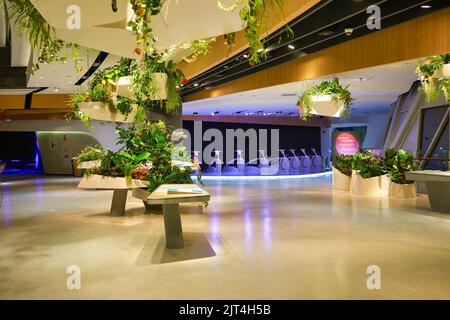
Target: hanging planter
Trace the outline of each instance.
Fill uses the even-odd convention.
[[[350,115],[350,108],[354,100],[351,96],[351,94],[348,90],[348,86],[343,88],[336,79],[332,81],[325,81],[305,91],[299,100],[298,105],[300,109],[302,119],[306,121],[311,115],[317,115],[331,117],[339,117],[348,118]]]
[[[135,106],[132,106],[132,111],[127,115],[122,114],[112,103],[104,102],[82,102],[78,104],[78,108],[81,113],[87,116],[93,120],[115,122],[130,123],[135,121],[137,109]]]
[[[148,182],[143,180],[133,179],[129,180],[124,177],[114,177],[98,175],[85,175],[79,183],[78,188],[82,189],[101,190],[129,189],[144,188],[148,187]]]
[[[333,97],[330,95],[318,95],[316,96],[311,96],[311,110],[309,110],[309,115],[317,115],[331,117],[340,117],[344,109],[344,102],[339,100],[337,101],[333,101]],[[306,113],[305,108],[301,109],[302,114]]]
[[[450,78],[450,53],[446,54],[428,57],[426,61],[420,61],[416,69],[416,73],[417,73],[421,82],[421,89],[424,93],[429,103],[438,99],[442,92],[448,97],[447,85]]]
[[[155,73],[151,75],[153,80],[152,85],[151,92],[146,95],[149,100],[163,100],[167,99],[167,84],[168,78],[167,74],[163,73]],[[120,77],[117,82],[115,95],[122,96],[130,99],[134,99],[134,96],[132,88],[132,80],[131,76],[126,76],[124,77]]]

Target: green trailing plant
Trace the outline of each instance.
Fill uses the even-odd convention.
[[[449,85],[449,79],[445,79],[437,77],[437,72],[442,69],[444,65],[450,63],[450,53],[445,54],[427,57],[425,61],[420,61],[417,66],[416,71],[420,78],[421,84],[421,91],[424,92],[428,102],[432,102],[439,98],[440,94],[444,93],[447,99],[450,103],[450,97],[448,93]]]
[[[370,151],[365,152],[357,153],[352,158],[352,170],[356,170],[358,175],[365,179],[380,176],[386,174],[386,169],[384,163],[384,158],[376,156]]]
[[[106,154],[106,150],[102,148],[90,146],[88,146],[80,152],[77,157],[77,162],[78,164],[82,162],[91,161],[101,160]]]
[[[138,55],[142,55],[141,46],[144,50],[144,55],[153,54],[155,50],[154,46],[156,42],[151,25],[152,17],[160,13],[165,0],[129,0],[134,13],[133,19],[128,22],[128,25],[133,31],[136,36],[137,46],[134,52]]]
[[[160,101],[160,106],[165,108],[168,113],[173,113],[177,111],[181,105],[181,100],[180,91],[181,85],[184,75],[181,70],[177,69],[175,62],[171,60],[167,61],[164,57],[158,54],[154,54],[146,57],[144,60],[138,60],[134,62],[131,68],[131,73],[132,91],[138,105],[152,109],[155,104],[151,101]],[[155,73],[163,73],[167,75],[167,97],[164,102],[159,96],[159,88],[155,80]]]
[[[413,155],[405,150],[387,149],[385,152],[385,166],[388,176],[393,183],[402,184],[413,184],[415,181],[410,181],[406,179],[406,172],[414,170],[413,161]]]
[[[37,72],[40,63],[48,63],[66,61],[71,53],[72,57],[76,65],[77,71],[83,70],[78,59],[79,47],[78,45],[65,42],[55,38],[55,29],[49,25],[39,12],[33,5],[30,0],[8,0],[8,19],[17,27],[20,34],[26,36],[29,43],[34,50],[36,55],[38,56],[37,61],[32,68],[31,73]],[[4,2],[0,0],[0,8]]]
[[[324,81],[319,84],[308,89],[303,94],[299,99],[298,104],[302,109],[302,119],[306,121],[311,114],[313,107],[312,97],[317,96],[330,95],[333,102],[337,103],[340,102],[344,102],[344,109],[341,116],[344,118],[350,118],[350,108],[354,100],[351,95],[350,91],[348,90],[349,86],[344,87],[340,85],[336,79],[331,81]]]
[[[206,40],[204,39],[196,40],[189,42],[183,44],[179,46],[182,49],[187,50],[192,53],[188,56],[183,58],[184,61],[190,64],[196,61],[200,55],[205,55],[210,51],[211,45],[216,41],[216,37],[211,39]]]
[[[352,176],[352,170],[353,156],[349,155],[337,155],[334,161],[333,166],[343,174],[350,177]]]
[[[239,8],[240,17],[244,26],[244,35],[246,38],[249,45],[249,60],[250,64],[255,65],[260,63],[261,59],[266,59],[267,55],[267,50],[265,50],[264,40],[262,36],[263,32],[267,31],[265,22],[267,17],[266,16],[267,9],[265,0],[237,0],[232,6],[225,6],[220,0],[218,3],[219,8],[225,11],[233,11]],[[283,12],[284,0],[272,0],[271,3],[278,11]],[[288,35],[292,35],[292,31],[288,26],[287,29]],[[227,35],[226,39],[230,39],[230,35]]]

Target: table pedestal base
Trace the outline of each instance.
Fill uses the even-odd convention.
[[[112,206],[111,204],[110,216],[125,216],[125,210],[128,191],[129,190],[123,189],[117,189],[113,191]]]
[[[426,186],[432,210],[435,211],[447,213],[450,213],[450,202],[449,198],[450,192],[450,182],[434,181],[427,181]]]
[[[179,204],[163,204],[163,212],[165,229],[166,241],[166,248],[171,249],[180,249],[184,248],[184,241],[183,237],[181,220]]]

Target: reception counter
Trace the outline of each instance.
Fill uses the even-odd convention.
[[[425,182],[432,210],[441,212],[450,213],[450,171],[438,171],[426,170],[424,171],[414,171],[406,173],[406,179],[421,182]]]

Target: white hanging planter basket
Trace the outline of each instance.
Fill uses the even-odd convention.
[[[390,197],[397,198],[414,198],[417,196],[416,189],[416,183],[410,184],[398,184],[390,181],[390,185],[389,190]]]
[[[132,88],[131,81],[131,77],[129,76],[125,76],[127,77],[120,77],[116,85],[116,92],[115,92],[117,96],[122,96],[131,99],[133,98]]]
[[[130,123],[135,121],[135,119],[137,108],[133,105],[132,112],[126,116],[121,113],[110,103],[102,102],[85,102],[77,104],[80,111],[88,116],[92,119],[95,120],[113,122],[117,122]]]
[[[97,190],[125,190],[139,188],[147,188],[149,182],[141,180],[132,179],[130,183],[123,177],[113,177],[97,175],[93,175],[87,176],[85,175],[79,183],[78,188],[82,189]]]
[[[85,170],[90,169],[96,168],[101,166],[101,160],[96,160],[92,161],[87,161],[81,162],[77,165],[77,169]]]
[[[311,105],[312,109],[310,114],[323,116],[330,117],[340,117],[343,112],[345,103],[342,101],[333,101],[331,95],[320,95],[316,96],[311,96]],[[299,110],[303,113],[305,111]]]
[[[450,78],[450,62],[449,64],[445,64],[442,69],[442,76],[446,78]]]
[[[167,85],[168,77],[166,73],[153,73],[154,85],[154,92],[150,92],[151,96],[147,96],[148,99],[153,100],[163,100],[167,99]],[[118,81],[116,86],[117,88],[116,92],[115,92],[117,96],[121,96],[132,99],[135,97],[132,90],[132,83],[130,75],[125,77],[120,77]]]
[[[334,190],[346,191],[350,191],[350,186],[352,178],[342,173],[337,169],[333,166],[332,171],[332,186]]]
[[[353,170],[350,190],[352,194],[356,195],[365,196],[371,196],[376,197],[387,196],[389,193],[389,184],[390,182],[386,175],[376,177],[368,178],[363,178]]]

